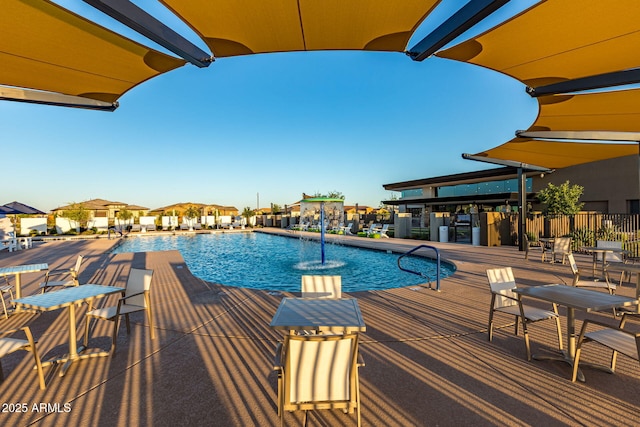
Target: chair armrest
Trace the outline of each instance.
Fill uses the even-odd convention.
[[[11,330],[6,330],[0,331],[0,337],[9,335],[13,334],[17,332],[23,331],[30,342],[31,343],[33,343],[33,340],[31,332],[29,327],[25,325],[25,327],[10,329]]]
[[[148,291],[144,291],[125,296],[123,296],[118,300],[124,302],[128,299],[134,297],[143,295]]]

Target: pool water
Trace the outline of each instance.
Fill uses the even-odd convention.
[[[401,271],[396,264],[399,255],[380,251],[350,247],[339,244],[325,244],[326,263],[322,266],[320,242],[258,233],[220,233],[216,234],[201,234],[129,237],[113,253],[178,250],[192,273],[197,277],[209,282],[233,286],[265,290],[294,292],[300,290],[301,276],[307,274],[342,275],[342,288],[344,292],[387,289],[421,284],[430,281],[436,283],[436,263],[431,259],[419,257],[407,257],[402,260],[402,266],[425,274],[429,279]],[[450,275],[456,270],[452,264],[441,262],[441,279]]]

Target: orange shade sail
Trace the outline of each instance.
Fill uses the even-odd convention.
[[[640,67],[640,51],[634,47],[640,46],[640,8],[636,0],[622,0],[610,1],[592,0],[572,1],[544,0],[495,27],[454,47],[438,52],[437,56],[482,66],[509,75],[532,87],[555,83],[572,79]]]
[[[3,3],[0,15],[0,26],[2,33],[0,41],[0,85],[30,89],[80,97],[112,103],[134,86],[151,78],[184,65],[185,61],[164,54],[137,43],[81,17],[47,0],[12,0]]]
[[[254,0],[229,1],[225,0],[159,0],[200,35],[216,57],[223,57],[259,53],[342,49],[347,50],[404,51],[411,35],[428,14],[439,4],[441,0],[405,0],[400,3],[386,0],[278,0],[274,1]]]

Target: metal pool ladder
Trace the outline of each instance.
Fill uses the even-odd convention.
[[[401,266],[401,259],[423,248],[434,249],[436,256],[436,286],[435,290],[439,292],[440,290],[441,263],[440,251],[436,247],[428,245],[419,245],[398,257],[397,263],[400,270],[413,274],[420,276],[429,280],[429,287],[431,290],[431,278],[427,276],[420,272],[415,271],[405,268]]]

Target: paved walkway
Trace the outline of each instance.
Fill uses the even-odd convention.
[[[48,261],[51,268],[69,267],[79,253],[88,256],[80,281],[124,286],[130,267],[154,269],[153,300],[157,337],[152,341],[143,315],[133,315],[132,334],[128,337],[123,326],[118,337],[118,351],[114,357],[85,360],[74,364],[63,378],[58,377],[56,368],[45,368],[47,390],[39,390],[32,360],[26,352],[17,352],[2,359],[6,379],[0,386],[0,426],[124,426],[141,425],[266,426],[279,424],[276,409],[276,378],[272,370],[273,350],[281,335],[267,327],[283,295],[207,283],[192,276],[178,251],[115,255],[108,253],[118,240],[95,239],[40,243],[25,251],[0,253],[0,266]],[[569,367],[557,362],[526,361],[523,339],[513,335],[512,319],[500,316],[493,343],[487,341],[486,327],[489,302],[486,268],[511,265],[521,286],[570,281],[569,267],[526,260],[514,247],[473,247],[469,245],[435,243],[445,259],[454,262],[459,270],[441,283],[441,293],[429,289],[427,285],[381,291],[352,293],[359,301],[368,330],[362,337],[361,351],[367,365],[361,369],[362,419],[365,426],[535,425],[554,426],[640,425],[640,366],[621,356],[615,376],[585,368],[586,383],[571,383]],[[37,338],[43,360],[66,352],[66,312],[61,310],[38,315],[21,314],[0,320],[0,330],[29,325]],[[553,352],[557,345],[551,321],[530,326],[533,352]],[[377,247],[400,252],[426,242],[392,239],[341,238],[343,243]],[[309,414],[309,424],[322,426],[355,425],[355,418],[338,411],[317,411]],[[92,334],[91,346],[109,347],[109,325],[99,322]],[[43,274],[24,275],[24,295],[34,293]],[[609,353],[594,348],[584,354],[584,360],[607,363]],[[302,422],[301,412],[285,416],[291,426]],[[590,257],[578,255],[580,268],[590,269]],[[617,293],[632,296],[635,290],[628,284]],[[614,323],[609,313],[588,315]],[[578,313],[578,327],[585,313]]]

